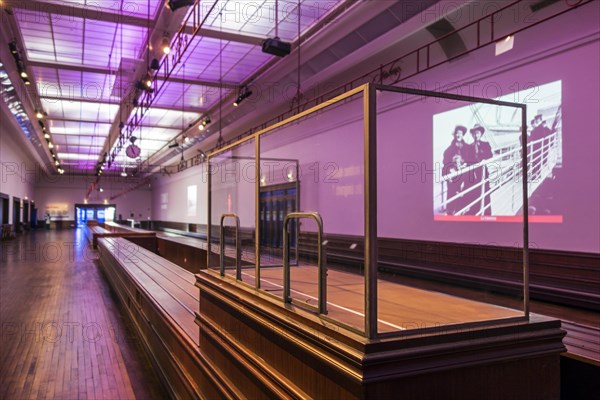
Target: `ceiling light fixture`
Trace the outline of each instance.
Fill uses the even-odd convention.
[[[180,8],[189,6],[193,5],[195,0],[170,0],[167,2],[167,6],[172,10],[170,11],[175,11]]]
[[[206,116],[202,121],[199,126],[199,130],[202,131],[205,129],[207,125],[211,123],[211,120],[209,116]]]
[[[40,119],[44,118],[44,113],[42,111],[38,111],[36,112],[36,116],[39,120]]]
[[[44,135],[45,140],[46,139],[50,139],[50,134],[46,132]]]
[[[247,87],[245,87],[241,89],[238,96],[236,100],[234,101],[233,106],[237,107],[243,100],[251,96],[253,92]]]
[[[154,91],[151,87],[152,82],[150,81],[152,80],[148,79],[144,82],[140,81],[136,81],[135,86],[137,89],[145,91],[151,93]],[[147,83],[150,82],[149,84]]]
[[[28,75],[26,71],[21,71],[20,74],[21,78],[28,78]]]
[[[150,69],[155,70],[159,70],[160,68],[160,64],[158,59],[154,58],[151,62],[150,67]]]
[[[164,54],[168,55],[171,51],[168,35],[166,32],[162,40],[162,50]]]

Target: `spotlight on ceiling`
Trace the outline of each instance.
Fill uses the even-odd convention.
[[[169,149],[178,147],[179,145],[175,140],[174,142],[168,145],[168,147]]]
[[[140,90],[143,90],[147,92],[152,93],[154,90],[151,88],[152,82],[150,79],[148,79],[144,82],[140,81],[138,81],[135,83],[135,87]]]
[[[236,100],[234,101],[233,106],[237,107],[243,100],[251,96],[252,95],[252,91],[247,88],[249,87],[244,87],[240,92]]]
[[[189,6],[193,5],[195,0],[170,0],[167,2],[167,6],[173,11],[175,11],[180,8]]]
[[[46,139],[50,139],[50,134],[46,132],[44,135],[45,140]]]
[[[206,116],[202,121],[199,126],[199,130],[202,131],[205,129],[207,125],[211,123],[211,120],[209,116]]]
[[[46,116],[46,113],[42,111],[38,110],[36,113],[36,117],[39,119],[45,118],[43,117]]]
[[[160,68],[160,64],[158,59],[154,58],[151,62],[150,67],[150,69],[155,70],[161,69]]]
[[[262,42],[262,52],[270,54],[280,57],[284,57],[290,54],[291,50],[291,44],[287,42],[281,41],[279,37],[269,38]]]
[[[25,85],[30,85],[31,83],[28,78],[23,78],[23,81]]]
[[[120,177],[126,177],[128,176],[126,171],[125,170],[124,168],[120,175],[122,176]]]
[[[26,71],[22,70],[21,72],[20,70],[20,74],[21,78],[28,78],[28,75]]]
[[[18,49],[16,41],[14,41],[9,43],[9,47],[10,51],[13,55],[18,54]]]
[[[163,36],[161,45],[163,53],[167,55],[171,52],[170,44],[169,39],[167,34],[165,32],[165,35]]]

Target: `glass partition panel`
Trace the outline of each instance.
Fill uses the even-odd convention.
[[[255,216],[256,200],[255,191],[256,179],[255,140],[249,140],[209,158],[210,190],[210,249],[208,257],[208,268],[235,277],[240,280],[253,284],[253,271],[255,267]]]
[[[389,90],[377,90],[377,169],[378,333],[513,319],[524,316],[523,217],[524,210],[521,143],[524,107],[516,104],[459,97],[441,98],[434,94],[410,94]]]
[[[281,298],[287,293],[292,304],[327,315],[335,321],[364,331],[364,184],[364,97],[362,91],[308,113],[295,120],[260,135],[259,215],[260,239],[260,288]],[[284,259],[288,260],[290,267],[288,280],[283,272]]]

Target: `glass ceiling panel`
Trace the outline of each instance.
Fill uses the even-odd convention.
[[[249,1],[239,0],[220,0],[207,19],[203,27],[211,29],[263,37],[275,37],[275,0],[267,0]],[[300,31],[304,32],[342,3],[343,0],[301,0]],[[279,30],[278,34],[281,39],[287,41],[295,41],[298,36],[298,18],[297,1],[289,1],[279,0],[278,5],[278,18]],[[206,15],[212,6],[214,1],[206,1],[201,4],[202,16]],[[190,19],[189,25],[193,24]],[[221,12],[221,18],[218,17]]]
[[[41,98],[42,106],[48,115],[49,119],[55,118],[68,119],[73,119],[90,120],[112,122],[118,110],[119,105],[115,104],[88,102],[84,102]]]
[[[181,130],[182,126],[186,127],[191,123],[200,117],[200,113],[184,112],[173,110],[169,110],[157,108],[150,108],[146,113],[143,120],[144,124],[166,126],[176,129]],[[146,128],[142,128],[142,134],[139,135],[140,128],[134,133],[139,137],[143,137],[143,133]],[[183,124],[181,123],[183,118]]]
[[[58,121],[50,119],[49,121],[49,129],[52,134],[69,135],[78,135],[99,136],[103,137],[107,136],[110,128],[110,124],[106,123],[81,122],[69,121]]]
[[[56,62],[79,65],[83,64],[95,67],[108,67],[113,70],[117,68],[122,57],[136,59],[140,53],[142,45],[145,41],[147,28],[109,22],[56,15],[49,19],[49,13],[15,10],[16,15],[25,43],[28,58],[33,61]]]
[[[95,160],[98,158],[98,154],[91,154],[69,153],[58,153],[58,157],[62,160]]]
[[[168,129],[156,127],[157,128],[143,128],[142,133],[143,139],[165,141],[169,141],[180,132],[180,129]]]
[[[183,105],[188,108],[192,107],[207,110],[219,102],[219,88],[200,85],[186,84],[168,81],[154,100],[154,106],[159,107],[169,107],[175,109],[182,109],[182,90],[184,90],[183,99]],[[222,93],[225,97],[231,93],[231,89],[223,89]]]
[[[179,64],[173,75],[180,78],[184,78],[184,69],[183,64],[185,64],[185,76],[187,78],[219,82],[222,71],[223,82],[240,84],[260,67],[274,56],[263,53],[259,47],[253,45],[204,37],[194,37],[184,57],[184,63]],[[223,49],[221,57],[219,57],[219,51]]]
[[[111,90],[115,80],[115,76],[104,74],[74,71],[70,70],[58,70],[53,68],[37,67],[33,67],[33,71],[36,81],[39,94],[43,97],[66,97],[69,99],[80,99],[103,102],[118,102],[120,97],[111,96]]]
[[[148,5],[150,5],[150,14],[152,18],[156,15],[158,8],[161,4],[163,0],[36,0],[41,3],[64,5],[71,7],[93,11],[100,11],[120,15],[121,13],[125,16],[137,17],[142,18],[147,18],[148,14]],[[49,6],[46,8],[50,11],[53,7]],[[43,9],[45,7],[39,7]]]

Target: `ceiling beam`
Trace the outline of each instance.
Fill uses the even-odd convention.
[[[212,29],[202,28],[198,31],[198,36],[236,42],[259,46],[262,46],[262,42],[266,39],[264,37],[260,37],[256,36],[248,35],[232,32],[220,31]],[[186,26],[184,29],[184,33],[191,35],[195,32],[192,26]]]
[[[132,10],[124,11],[122,15],[98,6],[99,3],[93,2],[86,6],[52,3],[47,3],[34,0],[22,1],[24,0],[10,0],[6,1],[6,8],[18,9],[36,12],[48,13],[54,16],[63,16],[66,18],[83,18],[100,21],[118,23],[123,23],[129,25],[143,27],[148,27],[148,21],[146,17],[146,10],[144,9],[144,17],[140,17],[131,15]],[[202,28],[199,32],[200,36],[231,41],[253,45],[261,45],[265,38],[232,32],[226,32],[210,29]],[[187,25],[184,32],[190,35],[194,33],[193,27]],[[155,28],[155,21],[150,21],[150,29]]]
[[[51,68],[81,72],[111,75],[118,75],[118,71],[108,69],[108,68],[85,66],[87,65],[78,65],[37,61],[29,61],[28,65],[32,67]],[[170,76],[169,82],[181,83],[211,87],[220,87],[219,81],[210,81],[186,78],[186,79]],[[234,83],[229,83],[223,82],[222,87],[226,89],[238,89],[241,85]],[[159,75],[157,79],[161,80]]]
[[[108,122],[103,122],[95,120],[72,119],[69,118],[53,117],[48,116],[47,120],[66,122],[96,123],[109,124]],[[164,129],[175,130],[179,131],[181,128],[175,128],[171,126],[159,125],[144,124],[140,126],[143,128],[153,128]],[[102,135],[103,138],[106,135]]]
[[[66,18],[85,18],[100,21],[118,23],[122,23],[142,27],[148,27],[148,21],[145,16],[148,11],[144,10],[144,17],[137,17],[131,15],[132,10],[125,10],[122,14],[113,12],[98,6],[99,3],[92,2],[88,5],[82,6],[66,3],[47,3],[34,0],[23,1],[21,0],[8,0],[4,3],[6,8],[18,9],[51,14],[53,19],[58,21],[58,16],[63,16]],[[154,21],[150,21],[150,29],[154,28]]]
[[[40,99],[42,100],[57,101],[76,102],[96,104],[102,104],[119,105],[114,102],[104,101],[100,101],[95,99],[77,98],[54,97],[52,96],[41,96]],[[199,108],[186,106],[183,110],[185,112],[191,112],[201,114],[207,110]],[[154,109],[170,111],[182,111],[181,107],[173,108],[156,106],[152,106],[151,109]],[[49,119],[53,119],[50,116]]]

